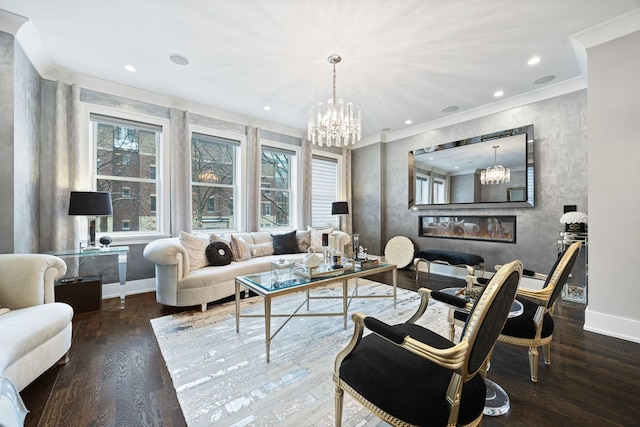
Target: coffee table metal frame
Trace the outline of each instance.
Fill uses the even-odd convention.
[[[270,362],[270,345],[272,340],[287,323],[294,317],[335,316],[343,316],[344,329],[347,329],[349,304],[353,298],[393,298],[394,309],[396,307],[397,293],[397,265],[381,263],[376,265],[357,268],[347,267],[343,273],[337,276],[313,278],[296,277],[282,283],[273,284],[270,272],[235,277],[236,332],[240,332],[240,318],[250,318],[263,317],[265,321],[266,361]],[[392,271],[392,293],[379,295],[359,295],[357,279],[386,271]],[[271,309],[272,299],[291,293],[306,291],[306,298],[293,313],[281,314],[274,314]],[[241,291],[243,287],[264,298],[264,314],[241,314],[240,307]],[[343,298],[342,312],[298,313],[305,304],[308,312],[310,308],[310,301],[314,299],[334,299]],[[310,290],[336,282],[342,282],[342,296],[312,296]],[[275,317],[283,317],[287,318],[272,335],[271,331],[271,319]],[[349,279],[356,279],[355,288],[350,296],[348,290],[348,283]]]

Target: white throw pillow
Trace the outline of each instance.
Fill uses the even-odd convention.
[[[333,234],[335,227],[332,227],[324,229],[315,229],[311,227],[308,227],[308,231],[310,231],[311,235],[311,247],[316,248],[322,248],[322,235],[325,233],[329,235]]]
[[[251,244],[250,247],[251,257],[257,257],[273,255],[274,253],[274,248],[273,243],[269,242],[268,243],[256,244]]]
[[[206,256],[206,249],[210,241],[209,237],[199,236],[191,234],[181,231],[179,239],[180,243],[185,249],[189,257],[189,271],[191,271],[207,266],[208,262]]]
[[[237,237],[232,234],[231,237],[231,249],[233,256],[233,260],[237,262],[251,259],[251,249],[249,243],[245,241],[242,237]]]

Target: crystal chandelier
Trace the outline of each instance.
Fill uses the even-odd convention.
[[[482,185],[508,183],[510,182],[510,169],[506,168],[501,165],[497,165],[497,148],[500,146],[493,146],[494,152],[494,166],[493,166],[481,171],[480,180]]]
[[[328,100],[326,111],[323,111],[323,102],[318,102],[317,113],[312,106],[309,112],[308,129],[308,140],[314,144],[341,147],[348,147],[349,143],[354,144],[360,140],[361,136],[361,114],[358,106],[354,107],[352,103],[346,103],[346,108],[344,101],[340,98],[336,103],[336,64],[341,61],[341,56],[334,54],[328,57],[328,62],[333,65],[333,98]]]

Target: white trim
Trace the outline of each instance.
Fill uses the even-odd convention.
[[[290,215],[291,215],[289,227],[279,227],[261,228],[261,213],[258,209],[258,221],[260,231],[279,230],[292,230],[297,229],[302,215],[302,206],[300,202],[299,191],[302,187],[301,173],[302,165],[301,147],[296,145],[284,143],[266,139],[261,139],[260,144],[260,152],[257,154],[261,157],[262,150],[270,147],[295,152],[294,159],[295,163],[292,162],[293,169],[290,173]],[[260,193],[262,188],[261,181],[261,171],[259,171],[258,177],[260,182],[258,184]]]
[[[156,281],[155,277],[137,280],[127,281],[125,287],[125,295],[131,295],[151,292],[155,292],[156,288]],[[102,284],[102,299],[119,298],[121,289],[121,285],[117,283]],[[125,305],[126,303],[126,297],[125,299]]]
[[[139,243],[168,234],[170,229],[170,209],[171,203],[170,196],[170,157],[169,153],[171,133],[170,120],[163,118],[101,106],[81,101],[80,106],[81,113],[80,124],[80,131],[82,140],[80,158],[85,160],[80,164],[80,179],[81,185],[88,189],[95,190],[96,164],[95,160],[96,152],[96,147],[93,143],[92,132],[93,126],[90,117],[91,113],[103,114],[141,122],[146,122],[162,126],[160,149],[157,154],[156,169],[156,176],[158,180],[156,195],[161,195],[161,205],[156,205],[157,222],[160,226],[158,232],[110,232],[114,244],[127,244]]]
[[[596,333],[637,343],[640,343],[640,321],[634,319],[624,318],[604,313],[594,312],[587,307],[585,311],[585,319],[584,330]]]
[[[234,230],[226,229],[222,231],[243,230],[244,222],[243,224],[244,216],[240,213],[244,212],[248,205],[246,187],[247,183],[243,180],[245,176],[247,160],[247,136],[243,134],[220,130],[193,124],[188,124],[189,138],[188,144],[189,146],[189,163],[191,166],[191,140],[194,132],[217,137],[239,141],[241,145],[237,146],[235,171],[236,191],[234,198],[234,226]],[[192,178],[191,167],[190,172],[189,190],[191,190],[193,183]],[[192,213],[192,205],[188,211]]]

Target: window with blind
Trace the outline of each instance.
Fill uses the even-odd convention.
[[[238,191],[237,175],[238,167],[238,152],[241,141],[196,132],[192,132],[191,145],[192,205],[192,229],[196,230],[215,229],[235,229],[237,225],[236,213],[237,213],[236,203]]]
[[[163,126],[155,123],[142,122],[121,117],[114,117],[90,112],[91,134],[94,157],[95,187],[96,191],[107,191],[111,193],[113,209],[113,216],[98,218],[97,232],[161,232],[161,221],[159,221],[157,208],[166,196],[159,189],[160,180],[156,173],[156,168],[161,154]]]
[[[338,201],[338,162],[336,159],[317,156],[312,157],[312,227],[321,227],[331,225],[338,226],[339,216],[335,216],[331,214],[331,207],[333,202]]]

